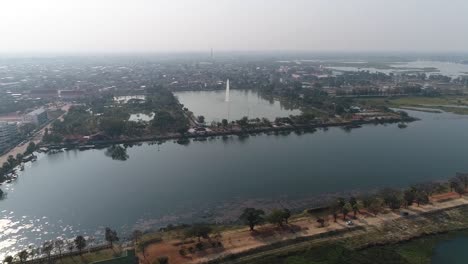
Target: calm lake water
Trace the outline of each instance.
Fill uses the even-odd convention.
[[[436,245],[432,259],[431,264],[466,264],[468,259],[468,236],[457,236],[457,237],[447,240],[442,241]]]
[[[372,73],[379,72],[387,74],[393,73],[416,72],[414,71],[424,72],[424,68],[434,68],[438,70],[434,72],[425,72],[429,75],[434,74],[440,74],[454,78],[464,75],[468,75],[468,65],[464,64],[434,61],[415,61],[411,62],[389,65],[395,68],[393,69],[382,69],[362,67],[359,66],[359,62],[355,67],[350,66],[336,67],[328,67],[328,68],[339,71],[368,71]]]
[[[203,115],[207,122],[215,121],[219,122],[223,119],[234,120],[238,120],[245,116],[252,118],[260,118],[265,117],[273,121],[277,117],[286,117],[290,115],[298,115],[302,111],[295,109],[290,109],[283,105],[276,99],[263,97],[255,91],[249,90],[230,90],[230,98],[229,102],[225,102],[225,90],[218,91],[195,91],[179,92],[175,93],[181,103],[185,105],[190,111],[194,112],[195,116]]]
[[[102,239],[104,226],[116,228],[123,237],[134,228],[153,228],[168,224],[195,221],[225,221],[237,217],[241,209],[247,206],[255,206],[266,208],[285,206],[292,208],[299,208],[311,205],[312,197],[323,194],[353,190],[363,190],[383,186],[404,186],[414,183],[448,178],[459,171],[468,171],[468,117],[445,113],[437,114],[407,111],[412,115],[423,119],[412,123],[405,129],[399,129],[396,124],[384,126],[368,125],[350,132],[335,128],[310,134],[282,136],[266,135],[252,136],[242,141],[234,137],[227,140],[215,139],[202,142],[193,142],[186,146],[168,142],[161,145],[145,144],[128,148],[129,161],[116,161],[105,155],[105,150],[71,151],[57,154],[40,156],[38,161],[27,166],[17,181],[2,187],[8,195],[0,204],[0,258],[8,252],[14,252],[32,243],[39,245],[46,240],[58,237],[70,237],[82,234]]]

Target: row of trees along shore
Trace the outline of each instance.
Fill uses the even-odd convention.
[[[94,251],[106,248],[112,248],[114,251],[114,243],[118,242],[120,239],[116,231],[106,226],[105,231],[105,239],[108,243],[106,246],[88,247],[90,243],[94,243],[94,238],[88,238],[82,235],[78,235],[73,239],[67,240],[60,238],[53,240],[46,241],[38,248],[31,246],[19,252],[15,256],[9,255],[4,258],[3,263],[10,264],[14,262],[24,263],[28,261],[32,261],[42,263],[52,263],[53,260],[60,260],[65,257],[72,257],[76,255],[82,256],[85,250]],[[139,239],[142,233],[139,231],[134,231],[132,235],[135,239]]]
[[[344,221],[351,219],[357,219],[359,214],[370,213],[376,215],[389,209],[396,210],[414,205],[418,206],[430,203],[430,197],[436,194],[451,192],[456,192],[462,197],[468,187],[468,173],[458,173],[447,182],[434,182],[414,185],[405,189],[394,189],[386,188],[376,193],[354,197],[339,197],[330,201],[327,205],[320,208],[305,210],[306,215],[314,217],[321,228],[332,218],[335,223],[340,219]],[[29,260],[36,260],[42,262],[59,259],[77,254],[81,256],[89,242],[84,236],[80,235],[72,240],[64,240],[59,238],[54,241],[47,241],[39,248],[31,248],[22,251],[13,256],[8,256],[4,259],[5,263],[19,262],[23,263]],[[162,230],[170,231],[180,229],[184,231],[185,238],[195,238],[195,246],[186,248],[184,242],[179,252],[182,256],[204,250],[207,246],[201,239],[207,239],[211,248],[223,248],[220,231],[215,233],[212,225],[203,223],[197,224],[176,226],[170,225]],[[248,226],[251,232],[256,232],[255,227],[268,223],[281,228],[288,224],[292,214],[288,208],[274,209],[267,215],[264,210],[255,208],[245,208],[239,217],[239,221]],[[145,250],[148,245],[162,240],[160,238],[141,241],[143,233],[136,229],[132,234],[133,243],[146,257]],[[120,240],[116,231],[106,227],[105,232],[105,239],[108,243],[105,248],[114,248],[114,244]],[[169,263],[169,259],[165,256],[160,256],[155,263]],[[56,253],[52,258],[52,252]],[[210,237],[214,232],[215,236]]]
[[[0,168],[0,183],[5,181],[6,179],[7,181],[7,175],[12,172],[18,166],[23,162],[24,157],[25,157],[32,154],[37,148],[36,144],[34,142],[30,142],[26,150],[23,154],[19,153],[18,153],[15,158],[13,155],[8,156],[7,161],[3,163],[1,167]],[[3,196],[3,192],[0,188],[0,198],[4,197]]]
[[[336,223],[341,214],[343,221],[349,218],[356,219],[363,210],[372,214],[376,215],[386,210],[384,209],[396,210],[413,205],[419,206],[430,203],[430,196],[440,193],[449,192],[455,192],[461,197],[465,194],[468,187],[468,173],[458,173],[455,177],[451,178],[448,182],[437,182],[420,184],[414,185],[404,190],[387,188],[383,189],[377,193],[356,197],[352,196],[348,198],[340,197],[329,202],[326,206],[315,209],[306,210],[307,213],[316,217],[317,224],[318,222],[323,228],[331,215]],[[288,224],[288,220],[291,216],[290,210],[286,209],[274,209],[267,215],[263,210],[255,208],[245,208],[239,218],[241,222],[249,227],[251,231],[255,231],[255,227],[267,223],[274,224],[281,228],[284,224]]]

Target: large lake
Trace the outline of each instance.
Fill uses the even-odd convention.
[[[260,118],[265,117],[273,121],[277,117],[287,117],[290,115],[298,115],[302,111],[289,108],[281,104],[279,100],[272,98],[263,97],[255,91],[251,90],[230,90],[229,103],[225,99],[225,90],[220,91],[193,91],[179,92],[175,93],[181,103],[197,116],[203,115],[207,122],[215,121],[220,123],[222,119],[233,120],[238,120],[245,116],[251,118]]]
[[[72,151],[40,157],[38,161],[29,165],[17,181],[2,187],[7,193],[7,198],[0,202],[0,258],[8,252],[13,252],[31,243],[40,244],[45,240],[59,236],[69,237],[81,234],[102,238],[102,232],[105,226],[116,228],[123,236],[135,227],[144,229],[158,227],[164,224],[206,220],[226,221],[237,216],[241,208],[248,206],[267,208],[284,206],[298,208],[312,205],[310,198],[322,194],[355,190],[363,190],[383,186],[404,186],[414,183],[448,178],[459,171],[468,171],[468,117],[445,113],[437,114],[407,111],[423,120],[411,123],[406,129],[399,129],[396,124],[388,125],[368,125],[350,132],[335,128],[310,134],[270,135],[252,136],[243,140],[234,137],[227,140],[215,139],[203,142],[193,142],[186,146],[168,142],[161,145],[142,144],[128,149],[129,161],[116,161],[105,155],[105,150]]]
[[[436,246],[434,250],[434,254],[431,260],[431,264],[466,264],[468,257],[468,250],[467,252],[468,244],[468,236],[464,235],[460,235],[453,238],[439,242]]]

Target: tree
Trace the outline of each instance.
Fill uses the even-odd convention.
[[[375,215],[382,211],[383,206],[384,202],[381,198],[375,197],[370,201],[370,202],[367,207],[366,207],[368,211]]]
[[[244,127],[248,125],[248,118],[249,117],[245,116],[236,122],[242,127]]]
[[[316,220],[317,222],[318,223],[319,223],[321,227],[324,227],[325,225],[325,219],[321,217],[320,217]]]
[[[13,257],[11,256],[6,256],[3,261],[4,263],[11,264],[13,261]]]
[[[38,248],[36,248],[31,245],[27,248],[29,248],[29,255],[32,261],[33,260],[34,260],[36,255],[38,255],[40,253]]]
[[[87,245],[86,240],[83,236],[79,235],[75,238],[74,242],[75,244],[75,246],[78,250],[81,257],[82,254],[82,250],[87,247],[85,246]]]
[[[34,142],[30,142],[26,150],[26,154],[32,154],[36,149],[36,144]]]
[[[404,193],[403,197],[404,197],[406,207],[407,206],[411,206],[414,201],[416,197],[416,193],[414,188],[410,188],[412,189],[405,190]]]
[[[355,197],[351,197],[349,201],[350,204],[353,212],[354,214],[355,219],[357,214],[361,208],[361,204],[360,203]]]
[[[226,119],[222,119],[222,126],[225,127],[228,125],[228,120]]]
[[[289,219],[291,216],[292,215],[290,210],[286,208],[284,209],[283,210],[283,215],[285,223],[288,224]]]
[[[27,250],[24,250],[20,251],[17,255],[20,261],[20,263],[24,263],[27,259],[29,256],[29,254]]]
[[[136,245],[142,236],[143,235],[142,231],[138,230],[134,230],[132,233],[132,238],[134,242],[134,245]]]
[[[49,264],[50,262],[51,253],[54,247],[54,243],[51,241],[47,241],[43,243],[42,248],[42,252],[46,254],[48,259]]]
[[[263,223],[264,223],[264,217],[263,217],[265,214],[263,210],[252,208],[245,208],[243,212],[239,218],[243,223],[249,226],[250,230],[250,231],[254,231],[254,227]]]
[[[75,245],[74,241],[69,241],[68,240],[67,245],[68,252],[73,252],[73,251],[75,247]]]
[[[14,155],[9,155],[7,159],[7,161],[9,164],[11,168],[15,167],[17,163],[17,160],[12,156]]]
[[[22,162],[24,155],[20,153],[19,152],[16,156],[16,160],[18,164]]]
[[[342,208],[343,220],[346,220],[346,218],[349,212],[351,212],[353,209],[351,204],[350,203],[346,203]]]
[[[109,242],[111,248],[113,247],[113,243],[119,241],[119,238],[116,231],[111,229],[108,227],[106,227],[105,230],[105,239],[108,243]]]
[[[205,122],[205,117],[202,115],[198,116],[197,119],[198,123],[204,124]]]
[[[399,209],[403,203],[404,199],[403,200],[403,195],[400,191],[391,189],[383,189],[381,193],[382,196],[386,205],[389,206],[390,209]]]
[[[63,239],[59,238],[57,238],[54,243],[55,247],[57,250],[59,254],[60,259],[62,256],[62,254],[64,246],[65,243]]]
[[[205,224],[194,224],[193,226],[186,230],[185,235],[187,237],[197,237],[199,242],[200,242],[201,238],[209,238],[209,234],[212,232],[212,228],[209,226]]]
[[[335,200],[330,206],[330,210],[333,216],[334,220],[334,222],[337,222],[338,215],[342,208],[342,205],[340,200]]]
[[[429,196],[426,192],[419,190],[416,194],[415,199],[418,206],[420,206],[420,204],[427,204],[429,201]]]
[[[105,155],[112,158],[114,160],[126,161],[129,157],[128,153],[126,148],[119,145],[113,145],[106,149]]]
[[[458,173],[457,172],[456,177],[462,184],[463,182],[463,185],[465,189],[468,188],[468,173]]]
[[[102,118],[99,125],[101,129],[105,134],[111,136],[109,137],[114,137],[122,135],[125,130],[126,126],[126,121],[120,119],[115,117],[104,117],[106,118]]]
[[[285,220],[285,215],[283,210],[274,209],[267,217],[267,221],[272,224],[276,224],[277,226],[282,227]]]
[[[456,193],[458,193],[461,198],[464,193],[465,193],[465,189],[463,185],[461,184],[457,184],[454,188]]]
[[[157,258],[158,264],[168,264],[169,262],[169,258],[166,256],[162,256]]]
[[[454,191],[455,188],[459,185],[461,185],[461,183],[458,178],[454,177],[455,178],[450,179],[449,183],[450,187],[450,191]]]

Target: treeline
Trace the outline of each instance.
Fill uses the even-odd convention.
[[[0,182],[7,180],[7,175],[13,172],[15,168],[21,164],[26,156],[31,155],[37,148],[36,144],[34,142],[30,142],[26,150],[23,154],[19,153],[18,153],[15,158],[13,155],[8,156],[7,161],[3,163],[1,167],[0,168]],[[4,194],[3,193],[0,189],[0,194]]]
[[[86,237],[82,235],[79,235],[72,239],[67,240],[60,238],[53,240],[46,241],[39,247],[30,246],[14,255],[7,255],[2,262],[9,264],[14,262],[25,263],[27,260],[38,263],[52,263],[53,260],[58,260],[62,261],[62,258],[69,257],[73,258],[74,255],[82,255],[87,250],[90,252],[96,251],[108,248],[114,249],[114,244],[120,240],[120,238],[115,230],[108,227],[105,228],[104,238],[108,245],[92,246],[89,245],[95,242],[94,237]],[[137,243],[141,237],[142,233],[141,231],[135,230],[132,235],[132,239]]]
[[[428,204],[432,195],[449,191],[455,192],[461,196],[466,193],[468,186],[468,173],[458,173],[455,177],[451,178],[448,182],[436,183],[427,183],[414,185],[404,190],[386,188],[375,194],[348,198],[340,197],[331,201],[326,206],[316,209],[306,210],[307,213],[316,217],[317,224],[318,222],[323,228],[331,215],[335,223],[341,216],[344,222],[352,215],[353,220],[364,210],[372,214],[376,215],[382,212],[386,209],[395,210],[416,204],[418,206]],[[292,213],[287,209],[276,209],[267,215],[263,210],[255,208],[246,208],[238,219],[249,227],[251,231],[254,231],[255,226],[267,223],[275,224],[281,227],[283,224],[287,224]]]

